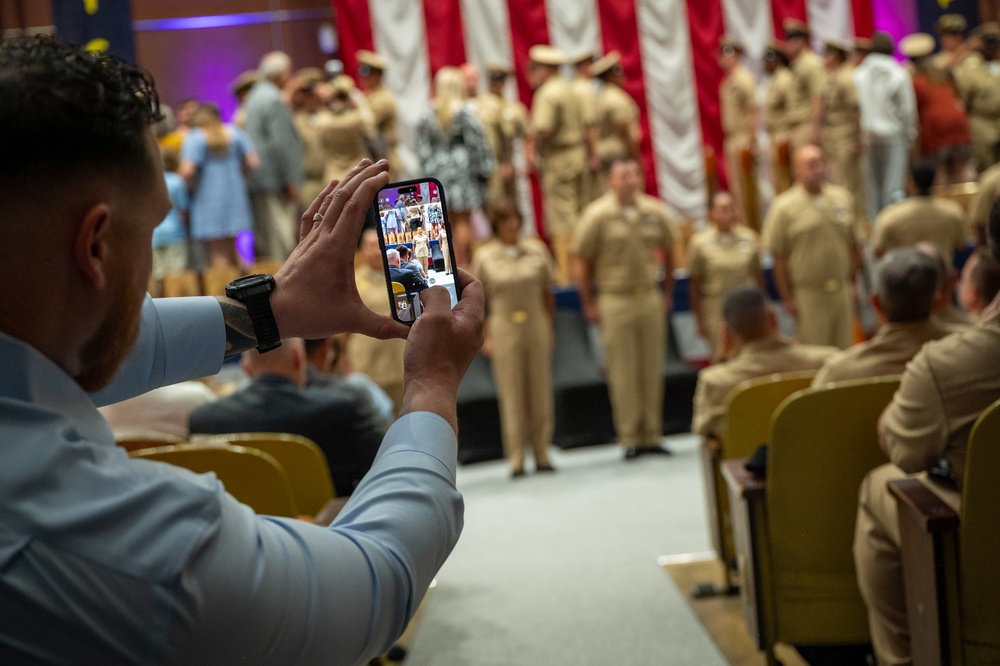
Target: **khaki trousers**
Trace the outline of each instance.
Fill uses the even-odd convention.
[[[554,411],[551,369],[553,337],[551,321],[545,313],[523,313],[496,312],[490,316],[489,330],[494,349],[492,364],[497,391],[504,451],[511,469],[523,470],[526,444],[531,448],[536,466],[549,464],[548,447],[551,442],[554,426]]]
[[[625,447],[647,447],[657,445],[662,437],[663,395],[663,368],[666,345],[666,321],[660,292],[655,288],[636,294],[599,294],[597,303],[601,322],[601,330],[607,365],[607,374],[613,419],[619,443]]]
[[[744,134],[725,138],[724,145],[724,152],[728,176],[729,189],[738,210],[745,214],[746,208],[746,202],[744,190],[744,171],[741,156],[743,148],[749,141],[749,137]]]
[[[889,480],[907,478],[907,474],[893,464],[885,464],[870,472],[862,482],[859,493],[859,502],[853,550],[860,592],[868,608],[870,635],[879,666],[899,666],[911,664],[909,627],[907,618],[903,574],[900,553],[900,540],[897,505],[887,486]],[[929,482],[924,483],[957,511],[960,504],[960,495]]]
[[[722,306],[725,295],[702,295],[702,315],[706,329],[706,340],[709,346],[712,360],[719,360],[722,344]]]
[[[583,181],[585,166],[584,150],[580,147],[554,151],[546,157],[541,176],[541,187],[543,195],[546,227],[552,241],[559,283],[564,285],[572,282],[572,277],[568,247],[571,234],[578,217],[583,193]],[[565,251],[561,251],[557,245],[561,236],[565,237]]]
[[[837,290],[829,291],[819,288],[793,288],[795,301],[798,307],[798,317],[796,327],[796,336],[799,342],[807,344],[830,345],[845,349],[854,343],[854,312],[851,291],[846,285],[841,285]]]
[[[868,212],[865,191],[865,182],[863,178],[863,166],[860,153],[855,153],[853,139],[849,136],[843,136],[843,132],[838,132],[835,128],[822,132],[822,146],[829,168],[830,179],[835,184],[850,190],[854,197],[854,211],[857,218],[863,220],[868,218]]]
[[[250,195],[254,218],[255,243],[258,259],[267,258],[283,262],[288,258],[298,241],[298,233],[297,204],[286,202],[280,194],[267,192],[255,192]]]

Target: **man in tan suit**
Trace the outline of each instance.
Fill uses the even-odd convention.
[[[589,322],[600,325],[607,362],[607,376],[616,434],[628,460],[647,453],[667,453],[659,445],[662,435],[663,395],[663,369],[666,346],[666,318],[672,307],[673,281],[672,246],[675,234],[662,202],[642,192],[641,170],[635,160],[624,158],[612,164],[607,193],[586,208],[572,239],[575,272],[583,313]],[[662,293],[658,284],[661,274],[665,280]],[[596,283],[597,300],[591,291]]]
[[[379,340],[365,336],[353,335],[348,339],[347,348],[350,365],[354,370],[366,374],[391,397],[397,413],[402,406],[403,390],[403,362],[404,340]],[[365,306],[377,313],[390,315],[390,305],[376,229],[366,229],[361,236],[355,273],[358,291]]]
[[[781,337],[778,331],[777,319],[765,293],[758,286],[743,286],[730,291],[723,304],[724,323],[723,332],[727,347],[731,349],[730,360],[700,370],[694,400],[692,431],[705,437],[724,439],[723,424],[726,411],[726,398],[735,386],[745,380],[773,373],[817,369],[838,350],[834,347],[799,344]]]
[[[724,133],[724,151],[730,191],[735,199],[738,209],[743,212],[744,219],[753,220],[753,225],[759,219],[756,192],[751,190],[756,184],[755,156],[757,149],[756,135],[758,124],[758,113],[756,101],[757,82],[754,76],[742,63],[744,48],[727,35],[720,38],[719,64],[725,75],[719,90],[722,128]],[[752,158],[746,163],[743,156],[747,150]]]
[[[968,68],[964,77],[965,84],[962,89],[962,98],[967,110],[974,148],[977,168],[980,173],[997,163],[1000,158],[1000,63],[997,56],[1000,51],[1000,24],[993,21],[979,25],[972,34],[980,40],[980,52],[983,62],[979,66]]]
[[[601,81],[601,88],[597,94],[595,110],[596,153],[600,161],[600,171],[593,185],[595,197],[604,193],[606,180],[610,166],[614,160],[629,156],[641,164],[640,144],[641,132],[639,121],[640,112],[637,104],[624,89],[625,78],[619,52],[611,52],[600,59],[591,66],[590,70],[593,76]]]
[[[881,211],[876,219],[873,240],[874,256],[879,257],[894,248],[912,246],[922,241],[932,242],[941,247],[948,256],[967,245],[965,215],[963,209],[956,203],[947,199],[932,197],[931,190],[935,176],[935,167],[929,162],[918,162],[911,169],[909,185],[913,196],[888,206]]]
[[[966,444],[973,424],[985,408],[1000,398],[1000,375],[996,370],[1000,365],[1000,303],[993,301],[991,315],[978,325],[934,342],[927,343],[906,368],[899,389],[881,417],[879,424],[881,445],[891,462],[872,471],[861,484],[854,545],[854,555],[860,591],[868,606],[870,631],[875,654],[880,664],[911,664],[910,637],[899,548],[900,540],[896,503],[887,487],[888,480],[914,475],[958,511],[961,498],[959,490],[941,476],[961,482],[964,473]],[[1000,247],[1000,207],[990,212],[989,233],[995,259]],[[942,474],[932,478],[926,474],[933,467],[942,468]]]
[[[864,241],[864,231],[854,214],[853,197],[846,189],[826,182],[826,173],[822,153],[816,146],[809,145],[798,148],[794,157],[796,184],[774,200],[765,220],[763,232],[764,244],[774,256],[774,277],[786,311],[797,320],[797,337],[802,343],[834,345],[843,349],[853,344],[854,310],[853,290],[856,271],[861,264],[860,246]]]
[[[558,68],[567,61],[562,52],[550,46],[536,45],[529,50],[529,80],[534,90],[531,113],[531,139],[527,147],[528,166],[540,174],[546,224],[557,266],[557,279],[560,284],[569,284],[572,279],[569,246],[573,228],[579,215],[587,158],[585,143],[585,114],[569,83],[559,75]]]
[[[825,83],[826,75],[822,59],[811,49],[809,29],[804,22],[796,19],[785,19],[784,24],[786,53],[791,63],[790,68],[793,78],[787,113],[787,121],[789,125],[790,141],[793,150],[804,145],[818,142],[819,138],[814,135],[819,109],[819,95]]]
[[[600,167],[596,151],[596,115],[597,93],[591,73],[591,67],[595,60],[594,51],[586,50],[573,58],[572,63],[575,75],[570,83],[583,116],[584,128],[584,145],[587,152],[587,167],[584,173],[584,180],[581,192],[581,200],[579,206],[581,210],[603,192],[599,171]]]
[[[852,46],[834,39],[826,39],[825,44],[824,62],[828,76],[820,94],[820,111],[817,118],[818,126],[815,133],[829,165],[831,182],[846,188],[855,195],[855,214],[860,221],[867,218],[861,157],[863,150],[860,126],[860,114],[856,89],[848,56]]]
[[[388,66],[388,61],[385,57],[367,50],[359,50],[356,54],[360,84],[366,94],[380,144],[382,154],[373,156],[377,159],[384,158],[389,161],[391,178],[394,182],[403,179],[402,169],[396,151],[399,140],[397,126],[397,106],[393,94],[383,83],[383,75]]]
[[[788,189],[792,184],[789,141],[789,125],[787,113],[794,77],[789,69],[783,43],[772,40],[765,51],[763,58],[764,68],[768,75],[765,80],[767,87],[763,102],[764,118],[764,125],[769,137],[771,169],[775,193],[780,193]]]
[[[813,386],[821,386],[827,383],[902,373],[906,364],[926,342],[944,337],[952,332],[931,317],[938,281],[938,271],[934,261],[914,248],[905,247],[893,250],[884,256],[876,267],[871,303],[881,325],[873,338],[844,350],[827,360],[814,379]]]

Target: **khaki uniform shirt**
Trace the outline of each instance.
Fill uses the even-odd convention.
[[[597,154],[606,165],[616,158],[631,155],[631,150],[622,137],[621,126],[627,127],[630,140],[634,142],[638,141],[640,134],[638,106],[629,94],[617,85],[606,83],[597,95],[595,123],[597,134]]]
[[[884,252],[895,248],[911,246],[922,241],[934,242],[942,248],[949,257],[955,250],[966,246],[965,216],[962,207],[952,201],[935,197],[915,196],[892,204],[884,209],[876,218],[873,245],[877,252]]]
[[[720,99],[722,127],[727,140],[747,141],[755,134],[756,128],[751,126],[752,112],[756,105],[755,101],[756,93],[756,81],[752,73],[741,65],[737,65],[733,70],[723,81],[720,88]]]
[[[595,122],[596,114],[596,103],[597,93],[591,78],[581,78],[577,77],[572,80],[571,85],[583,115],[583,120],[585,125],[590,125]]]
[[[560,76],[554,75],[538,88],[533,97],[531,113],[532,132],[547,132],[548,136],[545,143],[547,151],[558,151],[583,147],[583,134],[585,121],[584,112],[570,84]]]
[[[809,50],[804,50],[791,65],[793,79],[787,107],[787,120],[790,126],[794,127],[811,121],[813,100],[819,95],[825,83],[826,75],[822,59],[815,53]]]
[[[953,304],[949,304],[940,311],[932,315],[933,320],[951,332],[955,332],[962,331],[974,325],[975,323],[968,313]]]
[[[970,207],[971,225],[973,229],[985,228],[988,222],[989,214],[996,199],[1000,197],[1000,163],[984,171],[979,178],[978,192]]]
[[[594,277],[599,293],[633,293],[657,287],[660,265],[656,255],[657,250],[670,251],[675,235],[662,201],[644,194],[637,194],[636,205],[630,209],[623,208],[614,193],[607,193],[593,202],[584,210],[582,218],[573,233],[571,251],[593,263]]]
[[[729,393],[742,381],[774,373],[818,369],[831,356],[838,351],[835,347],[799,344],[773,335],[746,343],[731,360],[702,369],[699,373],[694,399],[692,431],[705,437],[716,436],[724,439],[723,425]]]
[[[301,139],[303,148],[303,168],[305,178],[309,180],[318,180],[323,178],[326,157],[320,135],[321,124],[331,115],[328,111],[322,110],[315,114],[301,112],[294,114],[294,121],[296,129]]]
[[[510,157],[507,153],[507,137],[504,125],[504,116],[505,100],[501,97],[488,92],[477,96],[475,106],[476,114],[484,130],[489,145],[494,156],[497,161],[509,161]]]
[[[933,56],[932,62],[936,68],[951,71],[960,98],[964,98],[964,94],[967,90],[969,75],[984,63],[980,53],[972,52],[967,53],[954,63],[949,53],[941,51]]]
[[[907,364],[926,342],[939,339],[948,335],[952,332],[931,319],[919,322],[889,323],[882,326],[872,339],[839,352],[826,361],[813,380],[812,386],[821,386],[827,383],[881,376],[901,374]]]
[[[688,269],[690,276],[702,279],[701,290],[705,296],[723,296],[733,289],[741,286],[757,284],[757,277],[760,271],[759,240],[756,232],[746,226],[740,225],[734,226],[730,233],[724,234],[712,225],[693,236],[688,247]]]
[[[520,238],[516,245],[511,246],[494,239],[477,248],[470,270],[483,284],[487,298],[490,322],[500,321],[524,324],[527,320],[542,316],[547,320],[546,297],[555,279],[555,270],[551,256],[545,244],[535,238]]]
[[[982,411],[1000,397],[1000,316],[994,315],[980,324],[937,341],[927,343],[906,368],[899,389],[882,417],[883,440],[891,461],[908,474],[928,470],[940,456],[945,456],[959,479],[964,473],[966,445],[973,424]]]
[[[965,82],[964,86],[963,97],[970,118],[975,116],[991,119],[1000,119],[1000,62],[983,62],[978,66],[969,69],[964,76]]]
[[[820,94],[822,106],[821,129],[825,134],[835,134],[831,139],[838,140],[856,142],[861,138],[858,123],[859,107],[857,93],[851,67],[844,65],[827,78]]]
[[[768,133],[774,141],[784,140],[790,127],[788,112],[792,87],[794,83],[794,78],[790,70],[785,67],[779,67],[774,73],[769,87],[766,93],[764,103],[764,113],[765,125]]]
[[[389,89],[382,85],[368,93],[368,101],[374,120],[376,129],[381,135],[390,149],[398,145],[397,114],[397,107],[394,97]]]
[[[343,179],[352,168],[362,159],[370,157],[368,141],[373,133],[374,129],[361,111],[355,108],[347,108],[335,113],[325,113],[317,125],[325,155],[325,172],[324,179],[328,182],[333,179]]]
[[[352,335],[349,340],[348,351],[352,368],[367,375],[377,384],[382,387],[403,384],[403,356],[405,340],[379,340],[362,335]],[[356,269],[355,276],[359,293],[365,306],[379,314],[390,316],[390,308],[388,292],[383,271],[361,266]]]
[[[774,200],[764,221],[763,234],[765,247],[787,259],[791,288],[820,288],[832,293],[851,280],[853,274],[856,247],[864,241],[864,229],[855,217],[852,195],[845,189],[834,185],[823,185],[821,193],[814,197],[797,183]]]

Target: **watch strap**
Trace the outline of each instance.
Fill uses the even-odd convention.
[[[270,289],[262,290],[244,300],[254,331],[257,342],[257,351],[263,353],[279,347],[281,343],[279,331],[269,301]]]

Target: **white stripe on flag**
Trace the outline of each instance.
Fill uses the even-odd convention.
[[[501,64],[513,68],[513,58],[511,44],[509,16],[506,0],[462,0],[461,5],[467,57],[468,61],[476,65],[482,74],[489,64]],[[512,94],[516,95],[516,84],[512,77],[509,82]],[[485,80],[480,80],[480,90],[485,89]]]
[[[636,0],[641,51],[643,56],[645,86],[650,117],[650,126],[660,194],[672,212],[682,217],[694,219],[704,218],[706,210],[706,178],[701,128],[694,82],[690,37],[684,0]]]
[[[421,115],[427,107],[432,92],[426,32],[422,3],[415,0],[369,0],[375,49],[388,59],[391,65],[386,73],[386,84],[393,92],[396,99],[400,140],[398,151],[399,158],[403,163],[405,174],[393,174],[393,181],[419,174],[413,150],[415,129]]]
[[[745,48],[744,64],[759,81],[763,73],[762,57],[767,44],[773,35],[773,24],[770,3],[757,0],[722,0],[724,25],[726,33]]]
[[[563,51],[572,59],[589,49],[599,54],[602,49],[600,28],[596,0],[546,0],[546,12],[551,45]]]
[[[831,38],[852,43],[854,38],[853,14],[851,0],[808,0],[806,4],[808,23],[811,29],[813,47],[819,54],[823,52],[823,39]]]

